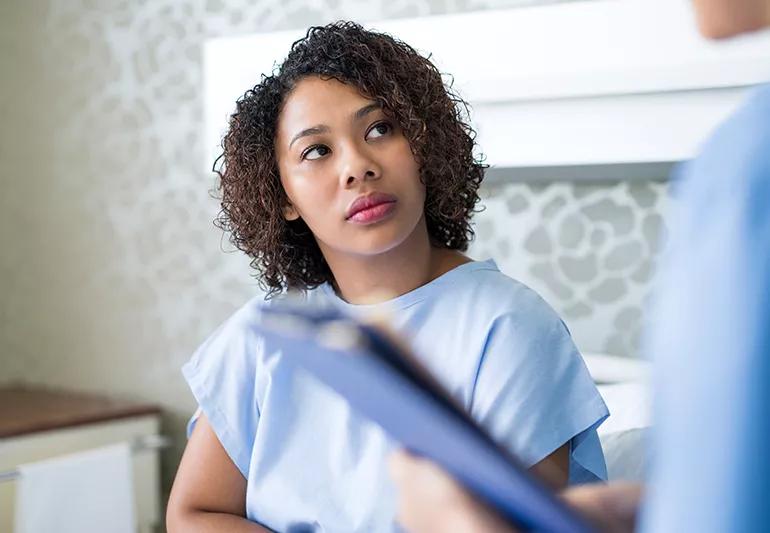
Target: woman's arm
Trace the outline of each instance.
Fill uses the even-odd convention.
[[[183,455],[171,492],[168,504],[166,518],[167,529],[169,533],[203,533],[227,531],[233,533],[262,533],[270,530],[245,519],[246,480],[225,451],[204,415],[202,413],[196,423]]]
[[[569,480],[570,443],[568,441],[558,449],[530,468],[530,471],[537,477],[546,483],[549,487],[555,491],[561,491],[567,487]]]

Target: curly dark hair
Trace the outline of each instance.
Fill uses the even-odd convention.
[[[333,276],[310,230],[303,220],[287,221],[282,214],[288,200],[281,184],[275,150],[275,140],[278,118],[287,95],[302,78],[312,76],[334,79],[357,88],[362,95],[377,102],[401,127],[419,166],[421,179],[426,188],[424,212],[432,246],[465,251],[474,234],[470,221],[479,198],[477,192],[487,167],[473,152],[476,134],[467,122],[468,106],[443,80],[438,68],[408,45],[386,34],[366,30],[357,23],[341,21],[324,26],[311,27],[304,38],[294,42],[285,61],[238,100],[222,145],[223,152],[214,163],[214,172],[218,173],[221,210],[214,224],[230,234],[230,241],[252,258],[251,266],[257,270],[260,287],[267,292],[267,298],[288,289],[308,290],[326,282],[334,282]]]

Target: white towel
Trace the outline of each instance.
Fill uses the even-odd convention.
[[[20,466],[17,487],[15,518],[15,533],[136,533],[136,525],[132,473],[131,450],[129,444],[118,444],[74,454],[62,456]]]

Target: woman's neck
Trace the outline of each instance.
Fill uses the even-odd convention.
[[[340,297],[349,303],[356,304],[369,304],[380,303],[402,295],[424,285],[459,265],[473,261],[459,251],[433,247],[429,241],[423,219],[416,229],[406,241],[386,252],[372,256],[328,253],[324,254],[335,279],[335,290]]]

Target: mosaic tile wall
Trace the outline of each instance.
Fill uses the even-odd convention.
[[[136,398],[159,404],[166,410],[165,429],[177,442],[165,456],[164,483],[168,487],[184,443],[183,426],[195,405],[178,369],[204,337],[257,290],[241,254],[222,252],[222,237],[210,224],[218,208],[208,194],[215,181],[198,164],[202,147],[201,44],[210,37],[302,27],[340,18],[371,20],[523,5],[535,2],[492,0],[264,0],[260,2],[227,0],[6,0],[0,4],[0,66],[5,74],[0,81],[0,166],[3,192],[0,196],[0,275],[3,297],[0,306],[0,382],[18,379]],[[595,185],[492,185],[484,191],[486,209],[477,219],[478,240],[470,253],[477,258],[495,257],[503,270],[537,289],[564,317],[582,349],[634,356],[666,197],[665,185],[656,183]]]
[[[556,183],[539,185],[523,184],[495,185],[485,188],[482,200],[486,209],[476,217],[477,238],[470,252],[477,257],[493,257],[504,272],[526,283],[536,290],[560,312],[582,350],[632,356],[638,355],[644,302],[648,295],[656,257],[665,231],[662,214],[667,200],[666,183],[651,181],[599,185]]]

